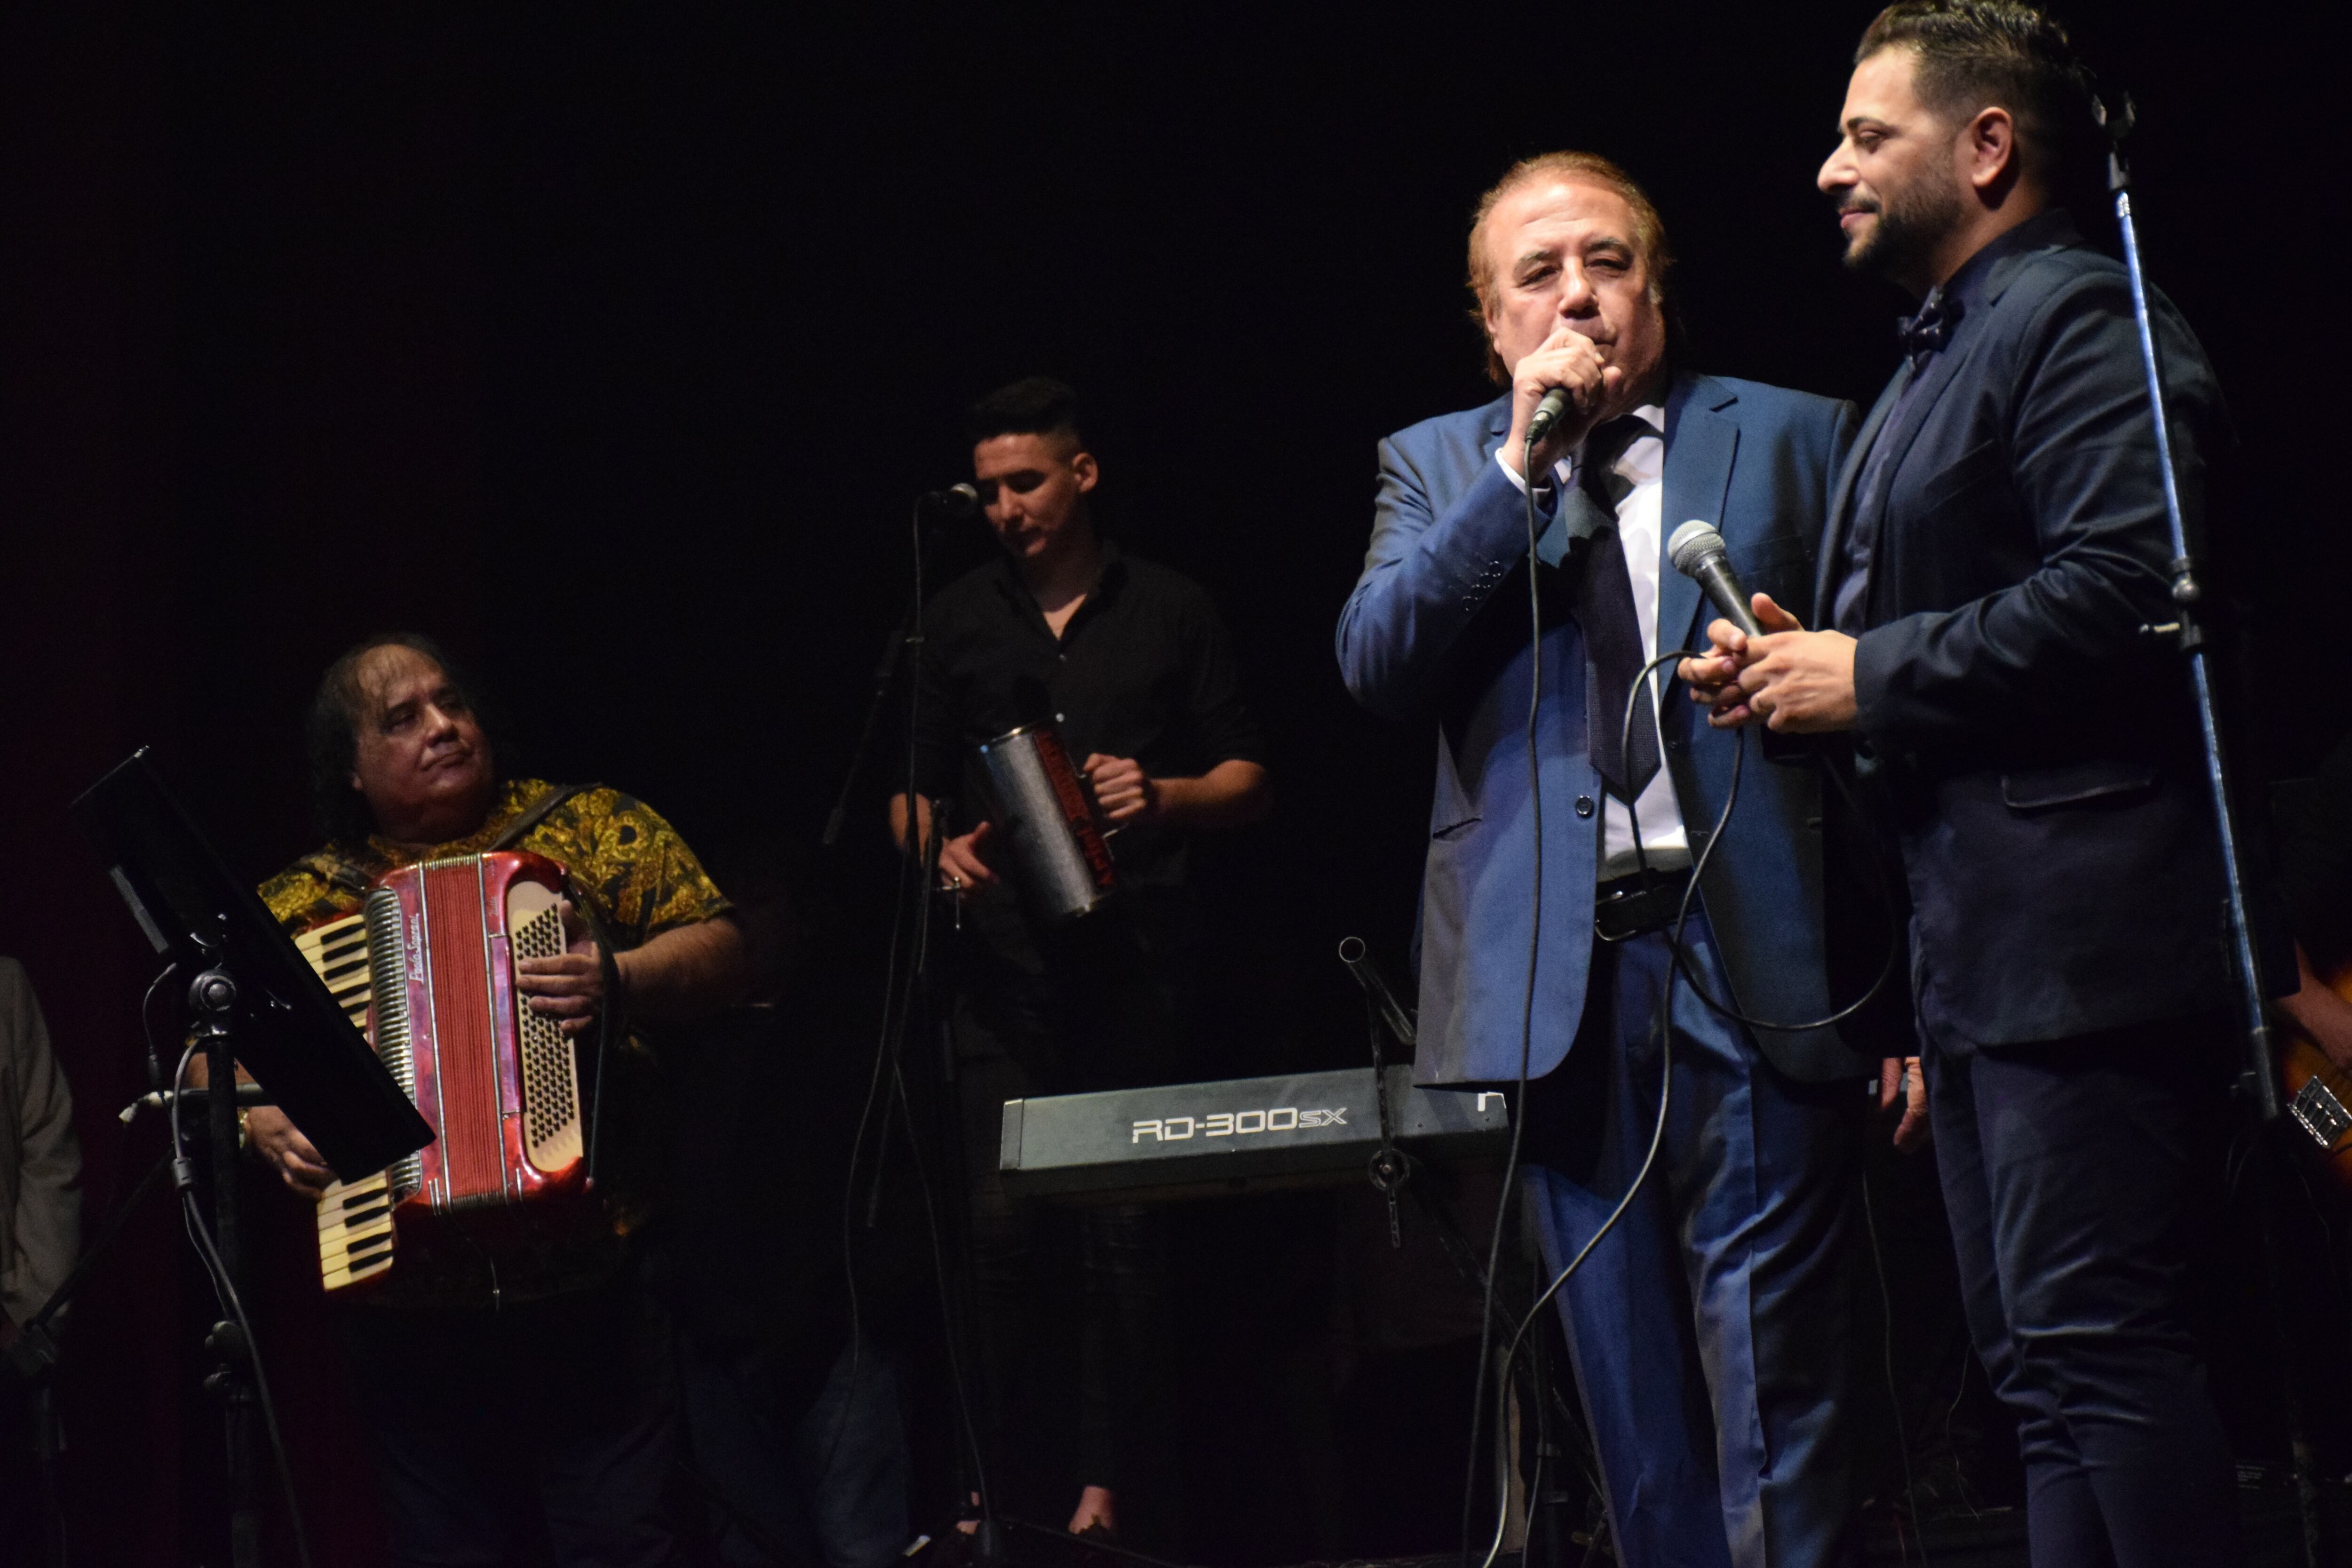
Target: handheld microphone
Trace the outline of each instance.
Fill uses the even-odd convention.
[[[925,493],[919,499],[919,504],[935,509],[955,518],[968,517],[977,512],[981,506],[980,495],[974,485],[967,482],[957,484],[947,489]]]
[[[1750,607],[1749,597],[1728,562],[1724,542],[1718,531],[1704,521],[1691,519],[1675,529],[1668,542],[1668,553],[1675,569],[1698,583],[1721,616],[1751,637],[1765,635]]]
[[[1555,386],[1547,391],[1530,418],[1527,438],[1529,445],[1539,445],[1569,408],[1571,395],[1565,386]]]

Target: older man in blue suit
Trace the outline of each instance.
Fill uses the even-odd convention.
[[[1852,436],[1850,405],[1669,367],[1664,307],[1668,249],[1655,210],[1622,170],[1590,153],[1554,153],[1516,165],[1482,202],[1470,238],[1470,273],[1502,398],[1402,430],[1381,444],[1375,524],[1365,566],[1337,633],[1343,676],[1368,709],[1436,725],[1436,786],[1422,900],[1420,1079],[1431,1084],[1528,1079],[1525,1195],[1555,1271],[1583,1247],[1633,1186],[1671,1079],[1656,1167],[1558,1299],[1601,1464],[1620,1560],[1675,1568],[1823,1563],[1839,1552],[1853,1504],[1842,1419],[1853,1173],[1865,1061],[1828,1027],[1750,1028],[1712,1009],[1675,979],[1671,930],[1693,867],[1731,793],[1738,743],[1643,686],[1629,738],[1621,728],[1642,665],[1700,636],[1701,595],[1664,560],[1665,535],[1690,518],[1714,524],[1748,585],[1807,605],[1829,489]],[[1830,1014],[1822,923],[1822,811],[1818,773],[1750,757],[1682,936],[1689,970],[1714,998],[1749,1018],[1799,1026]],[[1529,422],[1553,388],[1569,395],[1558,425],[1528,453]],[[1528,547],[1530,482],[1539,539]]]

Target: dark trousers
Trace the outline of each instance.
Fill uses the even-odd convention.
[[[1012,1197],[994,1166],[1003,1103],[1029,1093],[1026,1074],[999,1055],[961,1064],[970,1165],[971,1264],[987,1436],[1000,1509],[1059,1525],[1082,1486],[1103,1486],[1120,1493],[1122,1532],[1134,1533],[1129,1515],[1139,1511],[1149,1537],[1163,1503],[1173,1387],[1165,1242],[1154,1210],[1116,1204],[1072,1209]]]
[[[1599,1458],[1620,1561],[1632,1568],[1777,1568],[1832,1563],[1848,1549],[1853,1502],[1844,1418],[1854,1318],[1855,1185],[1864,1101],[1859,1083],[1799,1084],[1771,1068],[1748,1036],[1675,983],[1670,1100],[1655,1167],[1622,1216],[1557,1296]],[[1665,934],[1596,947],[1580,1033],[1560,1068],[1531,1086],[1526,1120],[1526,1190],[1547,1267],[1556,1274],[1590,1242],[1631,1186],[1651,1144],[1665,1069],[1657,1020],[1673,964]],[[1695,913],[1684,939],[1711,994],[1728,995],[1709,929]]]
[[[57,1435],[54,1384],[46,1380],[29,1386],[0,1372],[0,1568],[30,1568],[63,1561],[56,1458]]]
[[[1176,1539],[1172,1489],[1173,1327],[1160,1215],[1135,1205],[1072,1208],[1012,1198],[997,1171],[1003,1105],[1007,1100],[1185,1080],[1194,973],[1182,900],[1129,889],[1113,904],[1081,920],[1042,930],[1010,924],[1010,903],[976,904],[964,952],[957,1018],[958,1068],[968,1174],[971,1261],[992,1482],[1000,1510],[1043,1523],[1062,1524],[1084,1485],[1115,1489],[1122,1535],[1171,1551]]]
[[[2038,1568],[2119,1568],[2237,1561],[2231,1447],[2211,1400],[2184,1299],[2189,1245],[2188,1215],[2209,1119],[2218,1115],[2221,1047],[2217,1025],[2179,1021],[2053,1043],[1952,1054],[1931,1045],[1927,1059],[1936,1148],[1972,1338],[1995,1389],[2017,1413],[2027,1481],[2032,1557]]]
[[[627,1279],[595,1289],[504,1308],[408,1310],[356,1306],[338,1314],[337,1328],[377,1462],[390,1561],[401,1568],[482,1568],[552,1560],[565,1568],[646,1568],[669,1562],[674,1542],[661,1502],[673,1462],[674,1384],[666,1326],[647,1293]]]
[[[677,1350],[688,1444],[700,1476],[717,1494],[712,1513],[719,1562],[740,1568],[888,1568],[912,1539],[908,1518],[909,1458],[901,1412],[898,1360],[869,1341],[854,1355],[845,1345],[814,1392],[770,1350],[723,1355],[681,1331]]]

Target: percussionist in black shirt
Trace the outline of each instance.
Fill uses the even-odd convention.
[[[1156,1246],[1146,1210],[1092,1208],[1076,1219],[1010,1203],[994,1169],[1002,1105],[1008,1099],[1181,1081],[1201,919],[1186,875],[1192,834],[1260,818],[1272,803],[1257,731],[1241,700],[1229,637],[1202,589],[1173,571],[1128,554],[1097,535],[1091,500],[1099,478],[1075,391],[1059,382],[1032,377],[987,395],[972,410],[974,477],[1003,555],[951,584],[928,607],[916,729],[914,814],[927,833],[935,802],[950,802],[940,884],[958,896],[963,930],[956,1027],[973,1205],[973,1236],[1001,1511],[1053,1507],[1074,1483],[1081,1489],[1068,1529],[1117,1534],[1120,1489],[1148,1487],[1160,1461],[1136,1418],[1167,1409],[1167,1355]],[[982,815],[974,747],[1018,726],[1053,721],[1110,821],[1120,889],[1103,909],[1052,927],[1024,914],[997,858],[1001,840]],[[1080,1278],[1076,1353],[1052,1325],[1055,1269],[1075,1262]],[[908,798],[891,800],[893,833],[908,842]]]

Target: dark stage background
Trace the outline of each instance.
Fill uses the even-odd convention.
[[[815,23],[780,7],[135,6],[11,7],[0,31],[0,947],[28,963],[78,1094],[93,1217],[154,1157],[111,1113],[142,1086],[134,1021],[146,953],[63,807],[133,745],[152,742],[236,865],[258,879],[310,846],[298,720],[320,666],[366,631],[415,626],[445,637],[508,694],[533,771],[642,793],[730,879],[792,872],[849,954],[875,955],[888,868],[868,789],[849,846],[823,866],[812,853],[908,569],[908,500],[965,475],[960,410],[988,386],[1037,370],[1075,380],[1101,410],[1106,515],[1129,545],[1200,578],[1226,609],[1274,742],[1280,812],[1217,858],[1233,900],[1221,1027],[1201,1076],[1354,1060],[1361,1018],[1330,944],[1354,931],[1398,963],[1411,927],[1425,802],[1426,738],[1355,712],[1335,678],[1328,637],[1363,546],[1377,436],[1487,396],[1461,274],[1468,208],[1515,156],[1569,144],[1616,156],[1653,190],[1685,258],[1674,280],[1704,367],[1867,400],[1891,367],[1895,294],[1843,276],[1812,184],[1867,6],[1534,10],[1516,35],[1494,13],[907,11]],[[2250,773],[2302,773],[2345,724],[2334,680],[2311,664],[2350,557],[2335,502],[2347,330],[2324,212],[2345,150],[2336,58],[2297,10],[2097,4],[2072,14],[2142,105],[2142,213],[2154,277],[2187,309],[2236,400],[2248,479],[2225,526],[2249,542],[2266,665]],[[83,1309],[66,1390],[76,1548],[85,1563],[167,1563],[198,1541],[212,1427],[194,1400],[185,1247],[158,1207]],[[295,1248],[266,1320],[325,1563],[373,1562],[362,1484]],[[1237,1373],[1192,1475],[1198,1555],[1228,1563],[1309,1554],[1292,1480]],[[1230,1284],[1213,1344],[1244,1368],[1276,1364],[1327,1309],[1328,1280],[1280,1266],[1263,1291]],[[776,1082],[862,1051],[877,1001],[830,1006],[772,1062]],[[1321,1209],[1291,1206],[1235,1217],[1236,1255],[1260,1261],[1328,1252]]]

